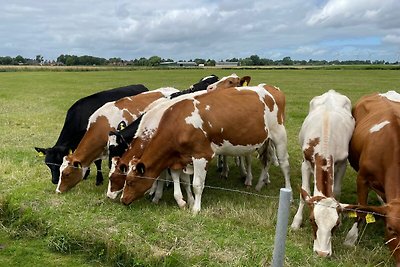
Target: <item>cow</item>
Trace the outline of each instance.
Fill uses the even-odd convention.
[[[179,96],[204,90],[210,90],[209,87],[213,90],[237,86],[241,86],[249,84],[251,77],[247,76],[240,78],[235,74],[224,77],[218,81],[218,76],[214,75],[207,76],[203,78],[197,83],[193,85],[188,89],[171,94],[170,99],[175,98]],[[110,163],[112,158],[117,156],[120,157],[127,149],[129,144],[132,140],[136,132],[141,121],[141,116],[136,121],[126,127],[124,127],[119,131],[110,132],[110,136],[108,144],[109,150],[109,157]]]
[[[108,102],[91,115],[89,119],[87,131],[74,152],[64,157],[63,162],[60,168],[60,178],[56,190],[59,193],[65,192],[75,186],[83,177],[83,175],[91,163],[99,158],[103,158],[108,156],[107,144],[109,132],[118,128],[121,122],[128,124],[135,120],[144,112],[148,105],[158,99],[167,97],[178,90],[170,87],[168,87],[142,93],[131,97],[126,97],[116,101]]]
[[[385,233],[388,245],[395,259],[397,266],[400,266],[400,155],[400,94],[394,91],[389,91],[385,93],[376,93],[364,96],[359,99],[353,108],[353,115],[356,121],[355,128],[350,144],[349,151],[349,161],[351,165],[357,173],[357,196],[358,204],[347,208],[357,211],[358,218],[349,232],[346,237],[345,245],[354,245],[358,236],[358,225],[365,217],[365,212],[372,213],[379,217],[383,218],[385,222]],[[374,206],[368,205],[367,198],[370,190],[375,191],[385,203],[383,206]]]
[[[315,97],[310,101],[309,112],[302,125],[299,135],[299,141],[302,149],[303,159],[301,167],[302,179],[299,208],[293,220],[291,227],[296,230],[299,229],[302,222],[304,203],[306,202],[310,208],[310,221],[312,225],[314,240],[313,249],[319,256],[326,257],[332,255],[332,233],[336,229],[340,222],[339,215],[345,205],[338,201],[341,190],[341,182],[346,170],[347,164],[349,142],[353,132],[355,123],[351,113],[351,102],[349,98],[333,90],[329,91],[321,95]],[[314,188],[312,198],[310,195],[310,176],[313,175]]]
[[[47,148],[43,148],[35,147],[35,150],[41,155],[45,155],[45,162],[51,171],[52,181],[53,184],[57,184],[59,179],[60,173],[59,169],[65,156],[70,152],[74,151],[83,137],[86,131],[89,117],[99,108],[107,102],[114,101],[127,96],[132,96],[149,90],[145,86],[141,84],[131,85],[103,91],[84,97],[77,101],[68,109],[63,127],[57,141],[53,147]],[[96,184],[99,185],[103,183],[103,177],[101,171],[101,160],[97,160],[95,163],[98,170],[96,177]],[[89,170],[85,175],[86,178],[89,174]]]
[[[272,86],[264,85],[250,87],[234,87],[222,90],[218,90],[184,99],[169,107],[163,114],[157,130],[147,142],[140,158],[133,158],[129,163],[126,179],[121,198],[121,202],[126,205],[143,196],[164,168],[169,168],[173,170],[183,169],[192,164],[193,170],[193,188],[195,199],[192,211],[196,215],[201,210],[201,199],[207,171],[208,164],[216,154],[239,155],[247,154],[257,150],[263,160],[266,149],[266,141],[270,138],[274,143],[282,172],[285,178],[285,188],[291,188],[290,180],[286,130],[284,125],[285,103],[285,96],[280,90]]]
[[[113,166],[110,171],[109,178],[109,184],[107,192],[107,196],[112,199],[115,199],[122,190],[125,182],[125,166],[127,166],[131,158],[138,153],[134,148],[132,150],[121,158],[123,152],[128,149],[127,139],[130,143],[135,133],[137,138],[141,139],[143,134],[142,130],[136,134],[138,128],[141,122],[142,117],[130,125],[119,134],[110,133],[109,143],[110,155],[113,150],[113,159],[111,159]],[[193,88],[197,88],[196,92],[190,89],[179,93],[180,94],[173,94],[170,101],[159,100],[151,105],[148,110],[148,114],[145,115],[146,119],[141,129],[146,129],[146,135],[150,128],[152,133],[154,133],[158,127],[158,123],[164,111],[172,105],[177,102],[188,97],[192,97],[192,93],[199,92],[198,94],[206,93],[207,84],[210,79],[211,78],[205,77],[198,83],[192,86]],[[214,90],[219,90],[224,89],[232,85],[237,86],[242,86],[249,83],[252,77],[246,76],[240,78],[235,74],[232,75],[222,78],[220,84],[218,81],[212,84]],[[159,193],[152,202],[158,202],[159,197]],[[156,191],[160,192],[160,188]]]

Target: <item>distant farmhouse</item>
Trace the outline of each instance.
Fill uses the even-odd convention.
[[[214,66],[219,67],[230,67],[239,66],[239,62],[234,62],[222,61],[220,62],[216,62],[216,65]]]
[[[196,67],[198,66],[196,62],[187,62],[180,61],[176,62],[162,62],[161,61],[160,66],[171,66],[188,67]]]
[[[161,61],[160,66],[177,67],[203,67],[206,65],[202,64],[197,64],[196,62],[192,61],[187,62],[185,61],[171,61],[169,62],[162,62]],[[235,67],[240,65],[239,62],[231,62],[225,61],[215,62],[215,67]]]

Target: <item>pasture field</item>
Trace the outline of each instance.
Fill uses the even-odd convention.
[[[41,71],[37,72],[4,72],[0,74],[0,232],[15,244],[23,240],[40,240],[49,252],[84,256],[86,264],[110,266],[269,266],[272,260],[279,189],[284,186],[283,176],[277,166],[270,169],[271,183],[259,193],[253,188],[245,188],[236,167],[230,162],[230,177],[226,180],[220,179],[213,163],[207,176],[200,215],[194,216],[187,210],[180,210],[173,197],[172,188],[166,189],[158,206],[145,197],[127,207],[106,198],[107,181],[101,186],[95,187],[94,173],[66,194],[57,195],[48,168],[34,150],[34,146],[49,147],[54,145],[62,127],[67,109],[78,99],[98,91],[130,84],[141,83],[152,89],[170,85],[183,90],[204,76],[215,74],[220,77],[231,74],[233,70],[219,69],[175,69],[171,70],[132,70],[128,71],[62,72]],[[301,154],[297,136],[312,97],[333,89],[348,96],[353,103],[362,96],[369,93],[400,89],[399,70],[246,70],[236,69],[238,76],[248,75],[252,77],[251,85],[265,83],[278,86],[287,95],[286,122],[291,169],[291,180],[294,191],[294,202],[291,207],[290,224],[298,206],[298,187],[301,183]],[[394,264],[384,243],[383,223],[379,221],[365,226],[357,247],[349,248],[342,245],[345,237],[352,224],[352,219],[343,216],[342,225],[333,237],[333,257],[326,259],[318,258],[312,251],[312,235],[307,206],[303,228],[296,232],[289,229],[286,246],[285,266],[390,266]],[[349,166],[343,182],[341,203],[356,203],[355,173]],[[258,163],[254,159],[255,186],[260,171]],[[103,173],[107,178],[108,168],[104,163]],[[39,255],[32,254],[32,262]],[[0,257],[7,257],[3,254],[0,248]]]

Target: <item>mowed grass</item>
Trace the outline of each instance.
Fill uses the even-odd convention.
[[[230,176],[228,180],[220,179],[214,164],[210,166],[203,195],[202,210],[196,217],[187,210],[180,210],[174,201],[172,188],[167,188],[158,206],[145,197],[127,207],[106,198],[107,179],[102,186],[96,187],[93,171],[88,180],[82,182],[66,194],[55,194],[55,187],[51,182],[49,169],[33,150],[34,146],[49,147],[54,145],[62,127],[67,109],[78,99],[98,91],[130,84],[141,83],[152,89],[170,85],[183,90],[204,76],[215,74],[221,77],[235,72],[239,75],[251,75],[251,84],[267,83],[280,87],[287,99],[286,121],[291,169],[291,178],[295,200],[291,207],[290,224],[298,205],[298,187],[301,183],[301,153],[298,141],[298,132],[308,111],[308,105],[312,97],[333,89],[348,96],[354,102],[365,94],[399,89],[400,77],[398,70],[272,70],[176,69],[170,70],[97,71],[93,72],[0,72],[0,222],[12,240],[41,240],[49,252],[83,255],[88,263],[99,263],[112,266],[269,266],[272,260],[279,189],[285,185],[279,167],[271,167],[271,183],[259,193],[252,188],[245,188],[236,167],[230,162]],[[307,207],[303,227],[300,231],[289,230],[286,245],[285,266],[393,266],[393,261],[384,242],[383,222],[379,221],[365,227],[358,245],[353,249],[341,245],[352,224],[351,218],[343,217],[343,223],[333,238],[333,256],[328,259],[318,258],[312,251],[312,236]],[[356,203],[355,173],[349,166],[343,182],[341,202],[346,203]],[[254,160],[255,185],[259,174],[259,164]],[[33,253],[25,256],[33,261],[42,256]],[[107,178],[108,170],[105,164],[103,173]]]

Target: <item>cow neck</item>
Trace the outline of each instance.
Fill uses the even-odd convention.
[[[107,141],[108,140],[106,135],[103,136],[97,133],[97,127],[91,127],[87,132],[84,137],[79,144],[77,148],[73,153],[75,160],[79,161],[84,167],[88,167],[93,161],[99,158],[103,154],[106,147]]]

